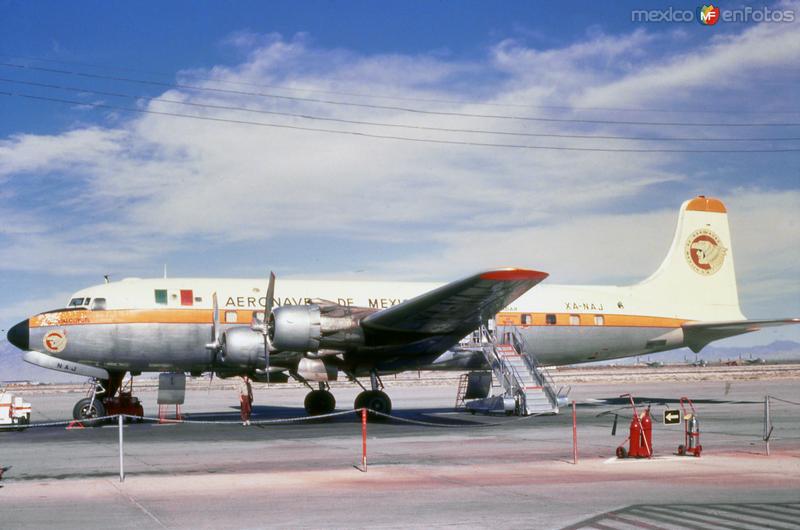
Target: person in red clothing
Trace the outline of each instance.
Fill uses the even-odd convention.
[[[247,376],[242,376],[242,381],[239,388],[240,394],[240,408],[242,423],[244,426],[250,425],[250,420],[253,398],[251,383]]]

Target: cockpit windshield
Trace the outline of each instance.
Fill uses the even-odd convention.
[[[86,306],[90,303],[90,298],[85,298],[79,297],[77,298],[72,298],[69,303],[69,307],[77,307]]]

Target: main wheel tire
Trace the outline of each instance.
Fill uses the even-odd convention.
[[[84,398],[77,402],[73,409],[73,418],[84,423],[86,425],[97,425],[101,422],[92,419],[99,417],[105,416],[105,409],[102,403],[99,399],[95,399],[93,403],[91,398]]]
[[[392,407],[391,400],[387,394],[381,391],[364,391],[357,396],[354,404],[354,408],[359,409],[364,408],[387,415],[391,414]],[[369,418],[374,421],[387,421],[386,416],[372,413],[369,413]],[[358,418],[361,414],[359,410]]]
[[[304,404],[307,414],[313,416],[331,413],[335,410],[336,403],[335,398],[331,392],[324,390],[315,390],[308,393],[305,399]]]

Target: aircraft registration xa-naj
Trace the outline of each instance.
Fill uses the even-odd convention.
[[[158,371],[187,372],[196,375],[210,371],[222,377],[248,376],[257,381],[285,382],[290,377],[309,384],[320,384],[307,395],[304,406],[311,415],[333,411],[336,404],[327,384],[343,373],[351,380],[369,376],[371,387],[358,394],[354,407],[390,412],[392,403],[380,384],[380,375],[411,370],[493,370],[508,391],[524,395],[526,389],[539,388],[536,377],[526,382],[523,371],[539,376],[539,366],[570,364],[639,355],[688,346],[697,353],[710,342],[771,326],[798,323],[800,319],[746,320],[739,306],[727,212],[721,201],[700,196],[683,203],[671,248],[659,269],[645,281],[629,286],[578,286],[538,285],[548,274],[524,269],[496,269],[447,284],[397,282],[273,280],[167,278],[163,279],[126,279],[83,289],[72,296],[67,308],[41,313],[15,325],[8,331],[8,340],[24,352],[24,360],[40,366],[97,378],[106,392],[104,400],[81,400],[74,409],[76,419],[103,413],[102,402],[114,396],[127,372]],[[488,355],[486,348],[461,348],[458,343],[493,318],[498,329],[486,337],[502,337]]]

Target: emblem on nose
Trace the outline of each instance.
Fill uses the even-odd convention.
[[[11,344],[20,349],[25,351],[29,350],[29,323],[27,319],[11,327],[7,333],[7,339]]]

